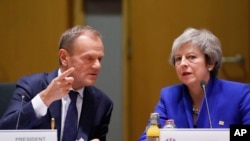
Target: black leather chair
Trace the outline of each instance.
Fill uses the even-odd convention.
[[[7,108],[10,101],[14,92],[16,85],[17,84],[13,83],[0,82],[0,118],[2,117],[6,109]]]

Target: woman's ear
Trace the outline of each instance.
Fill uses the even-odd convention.
[[[214,68],[214,64],[209,64],[207,65],[208,71],[212,71]]]

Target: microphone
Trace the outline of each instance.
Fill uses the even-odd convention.
[[[22,110],[23,110],[23,102],[25,97],[23,93],[21,97],[22,98],[21,103],[20,107],[21,106],[20,110],[21,109],[18,114],[18,117],[16,125],[16,131],[18,129],[19,123],[20,118]]]
[[[212,128],[212,124],[211,117],[209,109],[207,97],[206,90],[206,82],[203,80],[201,80],[200,84],[203,90],[205,102],[208,116],[210,128]]]

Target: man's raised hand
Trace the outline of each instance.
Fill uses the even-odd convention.
[[[63,72],[57,77],[53,79],[46,89],[40,92],[39,94],[44,103],[48,106],[54,101],[57,100],[61,99],[63,97],[68,94],[69,91],[71,87],[72,89],[72,84],[74,80],[74,78],[69,75],[75,70],[73,67]]]

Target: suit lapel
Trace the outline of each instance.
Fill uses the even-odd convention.
[[[93,122],[93,115],[95,111],[93,111],[94,107],[93,106],[94,101],[93,96],[93,92],[91,92],[91,87],[85,87],[83,95],[83,98],[82,109],[79,124],[78,139],[81,138],[83,138],[85,140],[89,140],[88,138],[89,132],[91,125]]]
[[[57,134],[59,139],[60,138],[61,130],[61,107],[62,105],[61,100],[56,100],[58,101],[54,101],[50,106],[48,109],[50,113],[51,117],[55,118],[55,127],[57,130]],[[58,69],[54,70],[53,72],[49,73],[48,74],[47,78],[46,82],[47,80],[47,85],[56,77],[58,76]]]
[[[58,76],[58,69],[54,70],[53,72],[49,73],[48,72],[47,79],[46,82],[47,80],[47,85],[56,77]]]
[[[182,98],[183,96],[183,107],[185,110],[185,114],[186,114],[185,118],[183,117],[184,118],[183,121],[184,121],[186,120],[188,125],[187,126],[191,128],[193,128],[193,120],[192,113],[190,109],[192,109],[192,104],[190,104],[190,101],[192,101],[190,95],[189,96],[187,88],[184,84],[182,87],[183,87],[182,96],[183,94]]]

